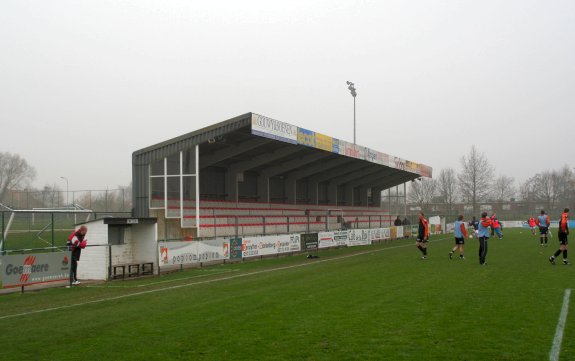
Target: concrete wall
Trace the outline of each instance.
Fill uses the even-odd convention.
[[[104,223],[104,219],[100,219],[84,224],[89,228],[86,237],[88,241],[88,247],[83,250],[78,267],[78,278],[81,280],[107,280],[109,272],[111,259],[111,265],[139,264],[151,262],[154,264],[154,272],[157,273],[158,266],[157,231],[157,224],[134,224],[125,227],[124,234],[124,244],[108,246],[108,225]]]
[[[88,240],[88,246],[82,251],[80,260],[78,264],[78,277],[81,281],[82,279],[103,280],[107,279],[108,271],[108,226],[102,222],[104,220],[98,220],[84,224],[89,228],[85,238]]]

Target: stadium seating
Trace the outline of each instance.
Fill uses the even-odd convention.
[[[314,205],[300,204],[242,202],[233,202],[214,200],[201,200],[200,205],[199,219],[200,225],[200,232],[197,237],[216,237],[290,233],[295,232],[313,232],[354,228],[376,228],[390,225],[391,219],[389,213],[381,209],[353,206]],[[181,205],[178,199],[171,199],[167,201],[155,199],[152,203],[160,210],[166,202],[168,206],[165,212],[165,218],[181,218],[183,228],[196,227],[196,201],[186,200]]]

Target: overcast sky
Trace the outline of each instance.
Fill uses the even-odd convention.
[[[64,177],[68,178],[70,190],[115,188],[131,182],[131,155],[133,151],[251,111],[344,140],[353,141],[353,101],[345,82],[354,81],[357,89],[357,144],[431,166],[436,177],[442,168],[451,167],[459,171],[461,157],[468,153],[472,144],[489,159],[497,174],[514,177],[519,183],[541,171],[575,166],[575,0],[366,1],[308,0],[287,1],[103,0],[1,0],[0,5],[0,151],[20,154],[38,172],[33,186],[55,185],[65,190]]]

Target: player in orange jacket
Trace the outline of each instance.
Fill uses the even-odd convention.
[[[568,241],[567,237],[569,233],[568,218],[569,208],[565,208],[563,213],[559,222],[558,236],[560,244],[560,248],[554,253],[554,255],[549,258],[550,264],[555,264],[555,259],[563,252],[563,264],[568,265],[570,264],[567,259]]]
[[[530,228],[533,235],[537,234],[536,233],[536,228],[535,230],[536,224],[536,222],[534,217],[530,217],[528,221],[529,228]]]

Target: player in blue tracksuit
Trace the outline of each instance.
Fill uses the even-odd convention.
[[[454,223],[454,227],[455,245],[449,254],[449,258],[451,259],[455,251],[459,250],[460,255],[459,256],[461,260],[465,259],[464,254],[464,246],[465,238],[467,238],[467,231],[465,226],[465,222],[463,222],[463,215],[459,215],[458,220]]]
[[[539,226],[540,234],[540,245],[543,246],[547,246],[548,240],[548,229],[550,225],[550,221],[549,217],[545,212],[544,210],[541,210],[541,214],[537,217],[535,221],[538,226]]]
[[[478,226],[478,234],[480,247],[479,248],[479,259],[480,265],[486,265],[486,258],[488,247],[488,242],[490,230],[491,223],[491,219],[487,216],[487,212],[483,212],[479,221]]]

